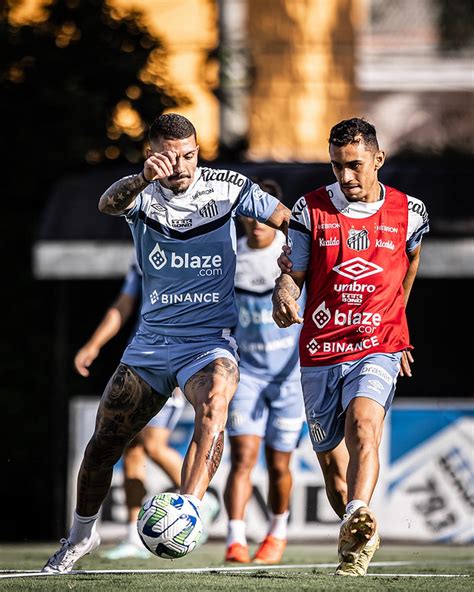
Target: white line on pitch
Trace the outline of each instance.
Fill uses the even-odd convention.
[[[65,575],[90,575],[113,574],[133,574],[200,573],[206,573],[210,574],[214,573],[231,572],[235,573],[243,572],[279,570],[304,569],[333,568],[338,565],[334,563],[320,563],[316,564],[296,564],[282,565],[223,567],[191,568],[145,569],[129,570],[121,569],[99,570],[74,570]],[[34,570],[0,570],[0,579],[27,577],[37,577],[54,576],[58,574],[45,573]],[[372,574],[367,574],[376,577],[469,577],[468,575],[462,574]],[[420,563],[413,561],[395,561],[393,562],[373,562],[370,567],[389,567],[415,565]]]

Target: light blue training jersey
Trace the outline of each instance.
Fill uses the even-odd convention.
[[[295,324],[288,328],[278,328],[272,317],[272,293],[276,278],[281,274],[277,262],[286,237],[278,231],[275,239],[267,248],[253,249],[248,246],[246,236],[239,239],[237,251],[237,264],[235,284],[239,316],[239,320],[235,333],[235,337],[239,347],[240,365],[241,370],[252,374],[262,379],[280,382],[290,378],[299,378],[299,366],[298,343],[301,325]],[[300,297],[299,305],[304,309],[304,297]]]
[[[234,217],[240,215],[251,217],[265,223],[280,202],[243,175],[233,171],[198,167],[195,173],[195,180],[186,192],[177,196],[157,182],[151,183],[137,196],[135,206],[125,214],[133,235],[138,265],[143,274],[142,291],[141,328],[159,334],[185,337],[211,334],[227,329],[233,329],[237,323],[237,309],[235,301],[234,282],[236,262],[236,235]]]

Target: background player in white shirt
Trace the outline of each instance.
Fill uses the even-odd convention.
[[[235,333],[240,355],[240,383],[230,404],[227,428],[231,446],[231,467],[226,485],[224,499],[229,520],[227,541],[226,560],[241,563],[251,562],[246,536],[245,512],[252,493],[251,474],[258,460],[263,439],[269,480],[268,503],[271,515],[268,533],[252,560],[257,563],[279,563],[286,545],[292,478],[290,467],[291,455],[301,436],[304,410],[299,371],[298,340],[300,328],[297,324],[289,330],[278,328],[273,320],[271,296],[275,280],[281,274],[276,262],[286,238],[283,234],[250,218],[241,218],[246,234],[238,241],[236,280],[236,294],[239,311],[239,321]],[[282,199],[281,187],[272,180],[264,180],[258,183],[263,190]]]

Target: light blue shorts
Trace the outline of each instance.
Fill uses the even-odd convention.
[[[391,354],[383,353],[368,355],[358,360],[327,366],[315,367],[301,367],[301,377],[307,421],[313,448],[316,452],[325,452],[333,449],[341,442],[344,437],[345,411],[352,400],[357,397],[364,397],[372,399],[380,404],[387,412],[390,407],[395,393],[396,383],[400,368],[401,352]]]
[[[298,377],[279,383],[261,379],[247,373],[241,368],[240,381],[236,392],[229,406],[229,416],[227,424],[228,436],[255,435],[265,439],[265,443],[269,448],[283,452],[292,452],[297,446],[301,433],[304,420],[304,407],[301,384]]]
[[[163,396],[170,396],[175,387],[179,386],[184,393],[186,383],[190,377],[217,358],[227,358],[238,365],[237,345],[229,330],[225,330],[218,333],[193,337],[178,337],[152,333],[140,328],[125,350],[121,360],[124,364],[128,365],[156,391]]]
[[[183,395],[180,394],[171,396],[158,414],[153,417],[149,422],[146,427],[165,429],[173,431],[177,424],[182,414],[185,404],[185,400]]]

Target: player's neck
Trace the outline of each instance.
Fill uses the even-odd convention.
[[[378,201],[382,199],[383,195],[382,187],[381,186],[378,180],[377,179],[373,186],[367,194],[361,201],[365,203],[373,203]]]

